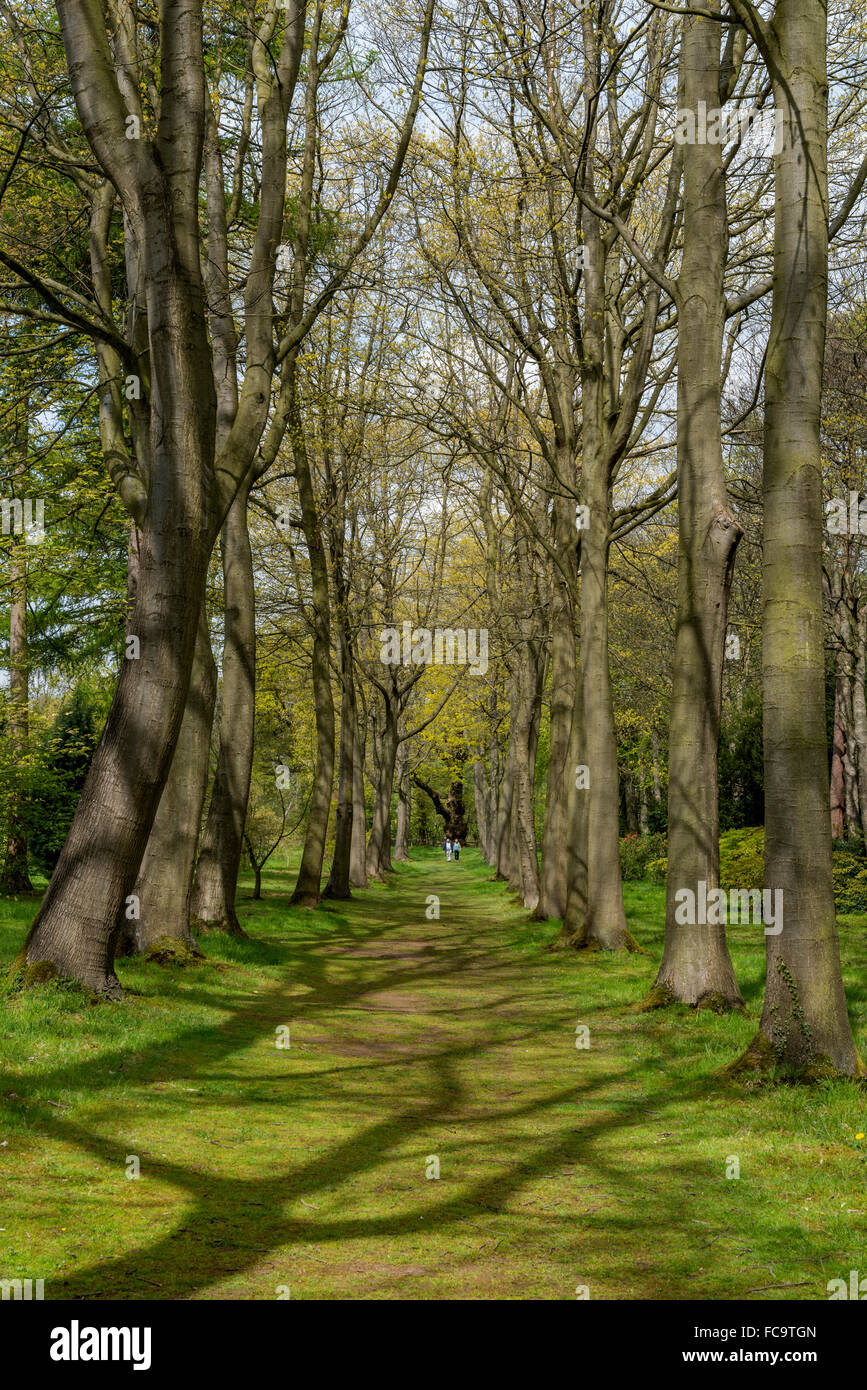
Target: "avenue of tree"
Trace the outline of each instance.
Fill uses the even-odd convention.
[[[720,828],[764,823],[764,887],[783,892],[784,930],[766,934],[767,985],[757,1036],[731,1069],[861,1076],[842,983],[832,876],[833,837],[863,841],[867,824],[867,605],[857,508],[867,484],[866,15],[848,0],[703,0],[699,6],[643,0],[388,0],[143,0],[0,0],[0,414],[5,499],[45,499],[44,536],[4,523],[0,560],[9,613],[3,710],[4,892],[29,892],[35,867],[49,880],[16,965],[33,981],[55,973],[117,1000],[117,958],[162,944],[195,954],[203,932],[241,933],[235,898],[244,865],[256,875],[287,842],[301,849],[293,902],[311,908],[385,878],[417,841],[471,840],[563,951],[633,951],[622,892],[622,834],[658,835],[668,874],[664,954],[645,1006],[743,1007],[722,922],[682,923],[679,894],[720,885]]]

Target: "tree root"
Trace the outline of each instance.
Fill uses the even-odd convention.
[[[864,1085],[867,1080],[867,1070],[859,1057],[857,1073],[853,1076],[840,1071],[828,1056],[815,1056],[798,1065],[782,1061],[772,1042],[759,1029],[743,1053],[737,1058],[718,1069],[715,1074],[720,1080],[737,1082],[749,1089],[766,1084],[815,1084],[832,1079],[852,1079]]]
[[[170,936],[162,936],[149,943],[143,951],[143,958],[148,962],[163,966],[174,966],[183,967],[199,964],[206,960],[205,955],[194,945]]]

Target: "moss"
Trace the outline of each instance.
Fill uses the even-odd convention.
[[[697,1011],[707,1009],[718,1015],[723,1015],[730,1012],[736,1012],[746,1016],[747,1011],[743,1001],[733,1001],[720,992],[709,992],[697,1000],[694,1006]]]
[[[676,997],[668,985],[657,980],[642,1000],[629,1006],[628,1012],[643,1013],[667,1007],[677,1002]]]
[[[25,989],[34,987],[57,978],[59,973],[56,966],[48,960],[39,960],[26,965],[22,973],[22,984]]]
[[[776,1070],[778,1063],[777,1051],[772,1043],[760,1029],[754,1036],[747,1048],[740,1056],[718,1070],[716,1074],[720,1079],[749,1081],[766,1076]]]
[[[745,1052],[738,1058],[719,1069],[716,1074],[720,1079],[740,1081],[749,1086],[763,1081],[784,1083],[815,1084],[831,1080],[838,1080],[846,1078],[828,1056],[812,1056],[802,1064],[781,1064],[777,1046],[760,1030],[753,1038]],[[857,1061],[857,1070],[853,1079],[863,1081],[867,1076],[867,1070],[859,1057]]]
[[[204,954],[195,947],[179,939],[167,936],[163,936],[156,939],[145,948],[144,955],[145,960],[163,966],[177,966],[182,967],[199,963],[205,959]]]

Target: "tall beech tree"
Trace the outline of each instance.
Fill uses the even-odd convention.
[[[677,924],[678,892],[704,882],[709,891],[719,886],[718,751],[729,590],[741,527],[728,502],[722,451],[721,380],[726,303],[724,280],[728,238],[722,144],[696,140],[683,146],[683,248],[676,287],[677,335],[678,606],[669,738],[668,856],[665,948],[658,978],[649,1000],[655,1005],[672,1000],[723,1007],[743,1006],[726,942],[725,924]],[[689,112],[720,109],[733,90],[744,45],[730,31],[729,74],[724,78],[721,66],[721,25],[712,18],[690,16],[682,22],[680,106]],[[720,12],[711,0],[710,14]]]
[[[827,740],[825,722],[821,555],[822,551],[821,403],[827,303],[829,216],[827,177],[827,15],[821,0],[778,0],[768,21],[743,0],[732,0],[732,6],[757,44],[768,66],[782,137],[776,149],[772,309],[766,368],[763,450],[764,546],[763,654],[766,887],[783,891],[783,930],[766,936],[767,980],[760,1028],[745,1054],[730,1067],[733,1072],[787,1068],[803,1076],[865,1073],[853,1041],[842,980],[832,872]]]

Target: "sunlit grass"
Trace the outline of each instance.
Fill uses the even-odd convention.
[[[825,1298],[827,1281],[867,1267],[864,1232],[867,1095],[849,1082],[748,1092],[720,1085],[713,1072],[748,1043],[760,1012],[764,964],[761,928],[732,927],[734,965],[752,1016],[697,1014],[685,1009],[629,1013],[653,980],[662,945],[664,891],[642,883],[626,885],[627,916],[644,955],[565,955],[546,950],[559,924],[532,921],[472,850],[449,866],[438,851],[417,851],[389,882],[312,913],[288,907],[293,877],[281,868],[266,873],[260,904],[245,881],[239,913],[251,939],[205,938],[206,964],[181,969],[119,961],[126,997],[120,1005],[92,1005],[75,986],[57,984],[0,1000],[0,1277],[45,1278],[47,1297],[275,1298],[288,1285],[292,1298],[572,1298],[581,1284],[596,1298]],[[840,922],[848,993],[862,1054],[867,1052],[864,918]],[[12,962],[37,899],[0,904],[0,961]],[[575,1048],[577,1025],[589,1027],[589,1049]],[[440,897],[439,920],[428,917],[430,895]],[[126,1177],[133,1156],[140,1160],[141,1178]],[[425,1177],[436,1156],[440,1180]],[[288,1024],[290,1047],[276,1046]]]

